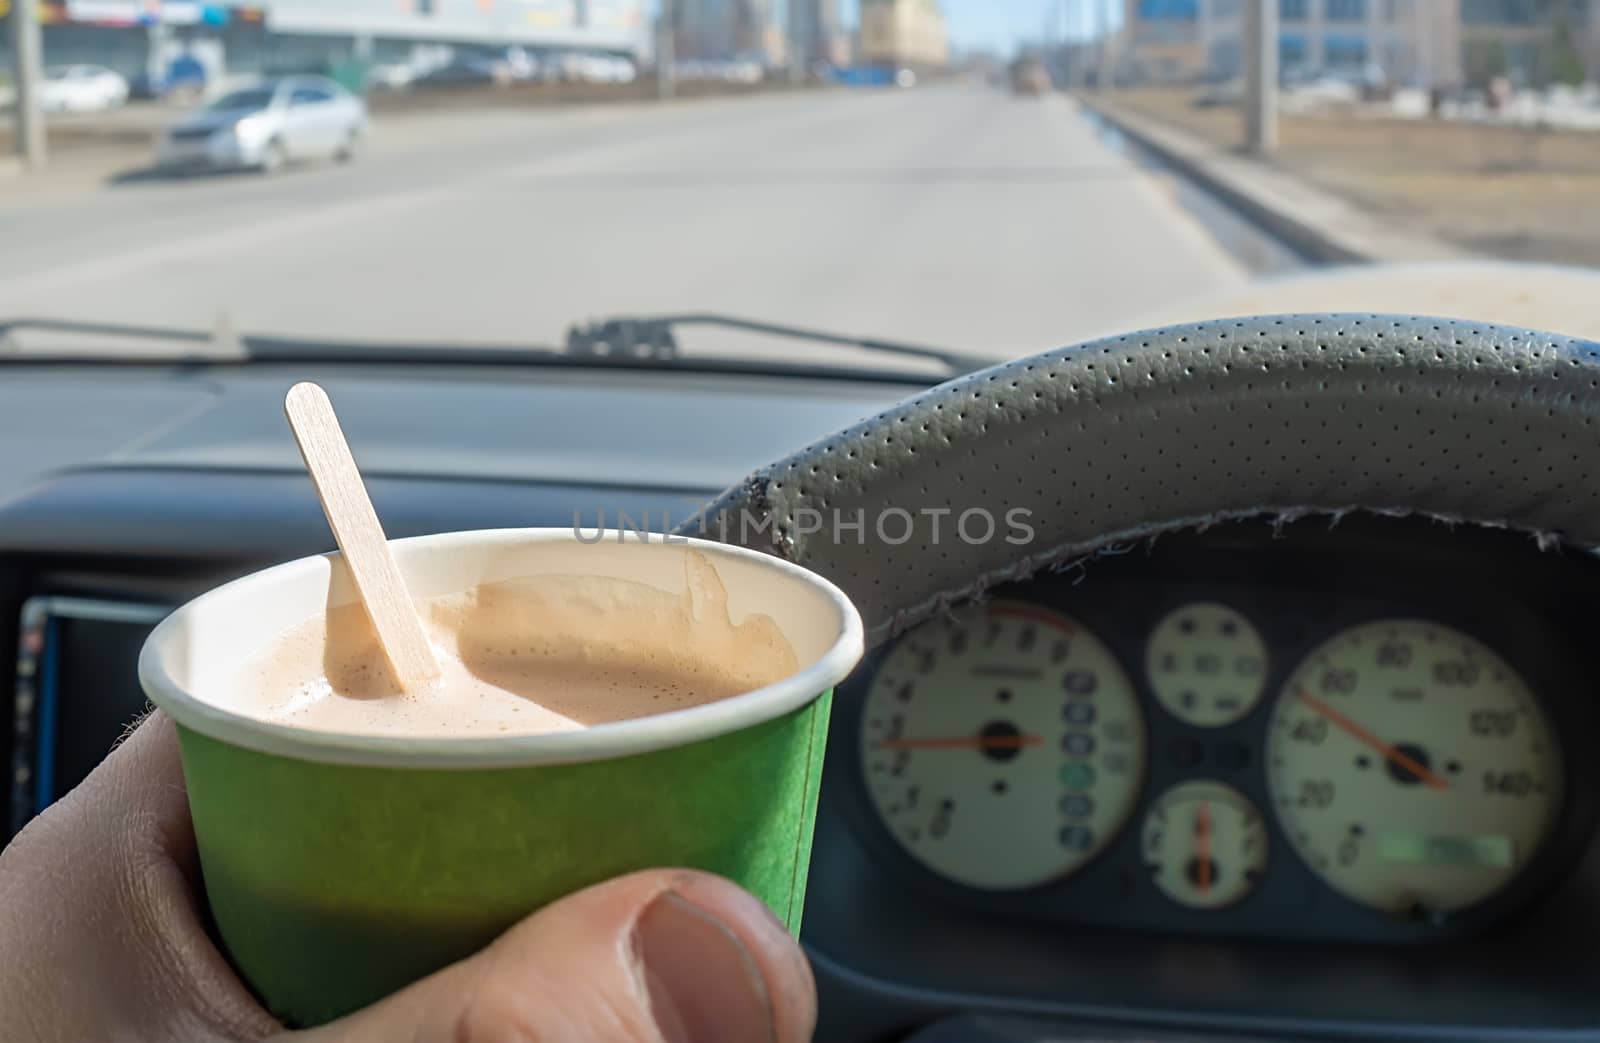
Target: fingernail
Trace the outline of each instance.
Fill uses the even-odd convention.
[[[670,1043],[759,1043],[775,1039],[774,1013],[770,995],[758,964],[737,934],[713,915],[669,890],[656,897],[640,916],[635,931],[635,943],[649,993],[651,1011],[663,1038]]]

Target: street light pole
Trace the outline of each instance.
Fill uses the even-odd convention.
[[[11,5],[12,43],[14,62],[16,129],[16,149],[25,166],[32,171],[42,168],[46,160],[45,129],[39,103],[39,86],[42,81],[41,43],[36,0],[14,0]]]
[[[660,100],[670,100],[675,94],[675,33],[674,0],[660,0],[655,53],[656,65],[657,95]]]
[[[1116,0],[1092,0],[1095,6],[1100,28],[1098,52],[1099,56],[1098,63],[1100,71],[1097,85],[1104,90],[1114,89],[1115,85],[1117,57],[1115,43],[1115,30],[1106,5],[1115,5]]]
[[[1246,65],[1246,94],[1245,98],[1246,144],[1250,151],[1266,155],[1276,150],[1278,141],[1277,109],[1278,53],[1278,0],[1245,0],[1244,54]]]
[[[1106,45],[1105,40],[1107,21],[1102,0],[1088,0],[1093,18],[1092,45],[1094,53],[1095,87],[1097,91],[1104,89],[1106,77]]]
[[[1094,0],[1070,0],[1075,9],[1074,23],[1080,31],[1072,50],[1072,63],[1071,75],[1073,88],[1080,91],[1087,88],[1093,28],[1093,10],[1088,5]]]
[[[806,7],[806,0],[788,0],[787,9],[788,31],[788,69],[791,83],[798,85],[806,82],[813,44],[811,38],[809,13]]]

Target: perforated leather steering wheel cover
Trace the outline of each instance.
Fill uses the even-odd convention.
[[[1600,344],[1524,329],[1424,317],[1331,314],[1273,316],[1176,326],[1095,341],[1010,362],[940,385],[757,472],[713,501],[684,529],[769,550],[831,578],[857,603],[874,643],[986,589],[1130,540],[1241,516],[1371,511],[1507,527],[1591,549],[1600,540],[1600,367]],[[836,534],[830,521],[894,508],[948,510],[944,539],[889,545],[879,540],[869,520],[860,543],[852,530]],[[996,538],[973,545],[951,535],[948,521],[974,506],[996,513],[1025,508],[1035,534],[1024,547]],[[804,532],[817,515],[827,520],[821,532]]]

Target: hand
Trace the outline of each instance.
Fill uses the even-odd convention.
[[[158,712],[136,729],[85,782],[35,820],[0,855],[0,1002],[6,1039],[69,1043],[214,1043],[275,1039],[283,1043],[595,1043],[614,1040],[647,1043],[804,1043],[815,1022],[814,981],[801,950],[763,904],[724,879],[683,869],[639,872],[569,896],[520,922],[485,950],[358,1013],[317,1029],[289,1034],[254,1000],[204,930],[199,868],[173,724]]]

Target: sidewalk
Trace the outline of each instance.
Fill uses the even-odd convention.
[[[1266,228],[1269,232],[1311,260],[1324,263],[1438,260],[1464,257],[1466,252],[1429,236],[1385,223],[1344,198],[1316,187],[1300,177],[1104,99],[1091,97],[1080,99],[1085,106],[1183,174]]]
[[[1474,256],[1600,266],[1600,133],[1335,113],[1283,115],[1278,153],[1265,161],[1239,153],[1240,113],[1232,108],[1195,106],[1188,90],[1138,89],[1082,97],[1083,104],[1312,256],[1326,260],[1414,260]]]
[[[182,111],[174,107],[150,103],[133,103],[108,112],[52,115],[46,119],[46,141],[49,163],[45,174],[28,178],[14,148],[14,113],[0,110],[0,201],[48,193],[81,189],[148,162],[151,154],[154,135]]]
[[[102,150],[110,148],[149,148],[154,133],[180,115],[183,109],[162,104],[135,102],[106,112],[92,113],[52,114],[46,117],[47,145],[52,152],[73,153],[87,149]],[[9,110],[0,110],[0,156],[10,157],[14,152],[15,114]]]

